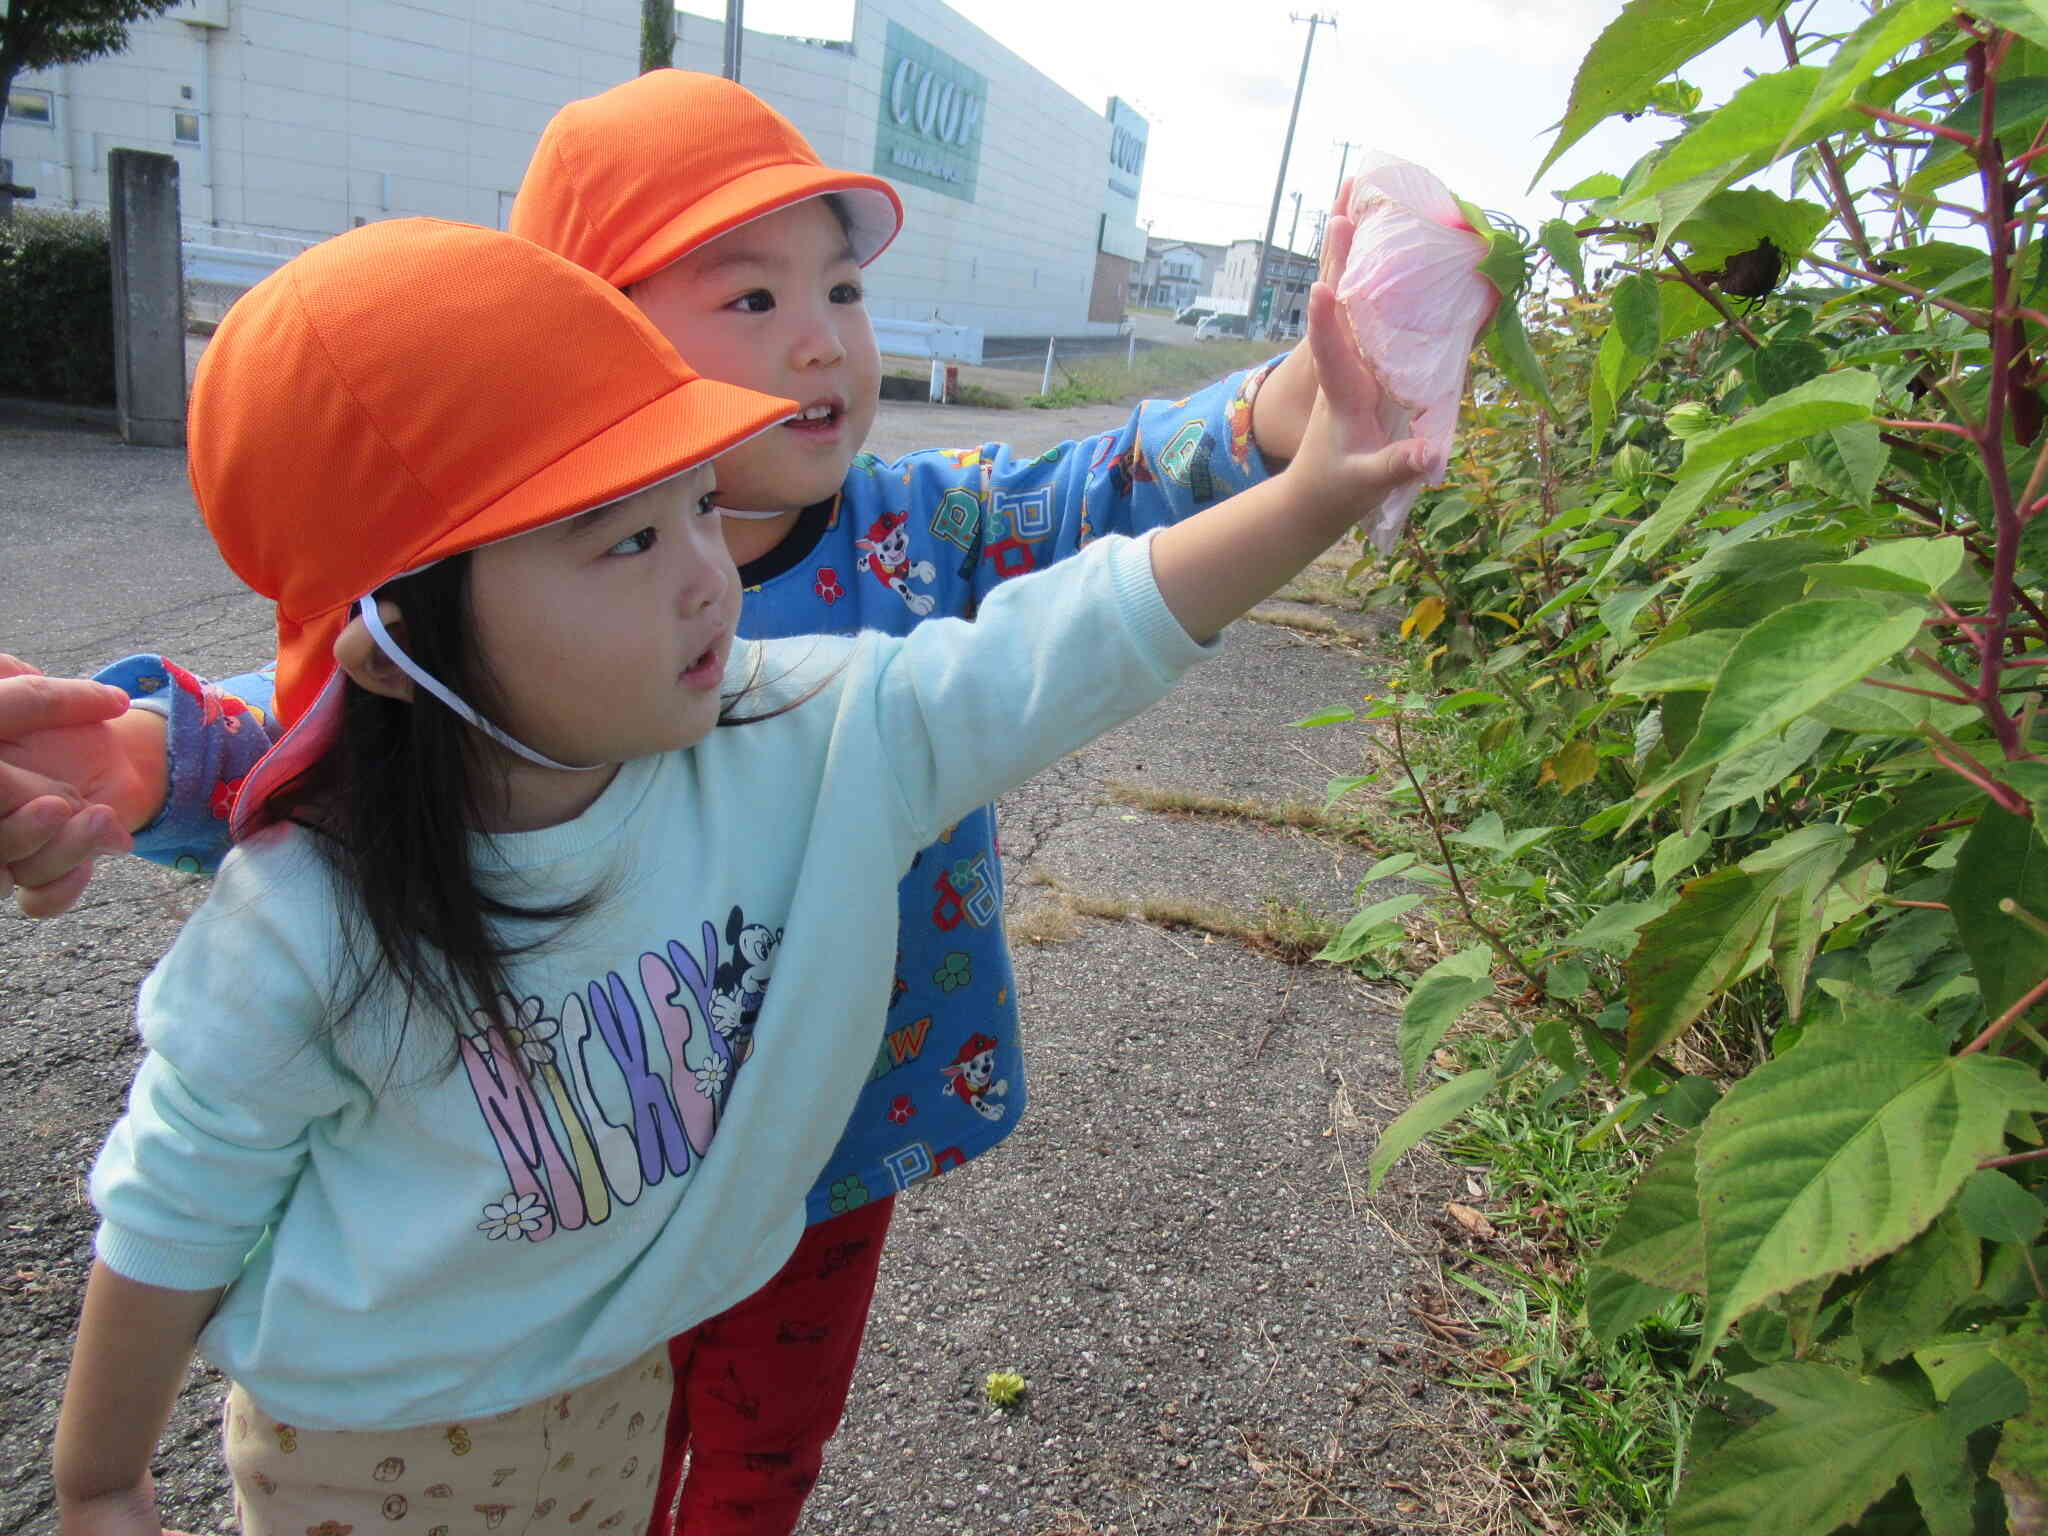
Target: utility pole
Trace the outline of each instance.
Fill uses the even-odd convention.
[[[1289,238],[1286,244],[1286,249],[1291,255],[1294,251],[1301,210],[1303,194],[1297,190],[1290,194],[1294,203],[1294,210],[1290,226]]]
[[[1335,18],[1313,13],[1307,17],[1291,14],[1291,21],[1306,21],[1310,28],[1304,52],[1264,238],[1262,242],[1258,274],[1253,289],[1247,334],[1266,335],[1270,329],[1271,313],[1269,309],[1266,327],[1259,326],[1257,312],[1261,297],[1264,293],[1279,208],[1283,194],[1287,168],[1310,60],[1318,26],[1325,25],[1336,26]]]
[[[1355,147],[1363,147],[1356,141],[1332,141],[1341,147],[1340,168],[1336,189],[1341,193],[1348,164],[1349,151]],[[1344,210],[1333,202],[1333,212],[1342,214]]]
[[[736,82],[740,80],[742,43],[744,26],[744,0],[726,0],[726,17],[724,33],[723,77]]]

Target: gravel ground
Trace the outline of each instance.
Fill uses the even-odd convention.
[[[1434,1529],[1412,1490],[1443,1454],[1417,1424],[1446,1402],[1410,1305],[1437,1283],[1438,1219],[1454,1173],[1426,1161],[1367,1198],[1363,1170],[1378,1129],[1403,1103],[1392,1062],[1398,997],[1188,932],[1083,917],[1069,940],[1021,947],[1018,970],[1033,1091],[1031,1112],[1001,1149],[901,1200],[855,1392],[802,1531],[1094,1536],[1233,1531],[1388,1533]],[[136,1065],[130,1018],[134,989],[204,891],[202,882],[123,860],[104,868],[79,912],[43,925],[0,916],[0,1364],[13,1388],[0,1407],[0,1536],[53,1529],[46,1457],[93,1223],[81,1181]],[[1280,628],[1248,623],[1234,629],[1228,654],[1155,710],[1009,797],[1002,807],[1011,914],[1054,898],[1039,876],[1099,898],[1181,895],[1255,913],[1269,901],[1345,914],[1364,860],[1293,833],[1135,811],[1103,793],[1114,779],[1210,794],[1309,799],[1357,761],[1358,737],[1287,731],[1284,723],[1359,692],[1359,657]],[[212,672],[250,663],[264,642],[261,608],[234,591],[196,529],[174,455],[108,450],[99,439],[0,420],[0,452],[18,472],[0,490],[0,543],[28,551],[39,575],[0,570],[1,648],[73,669],[155,639]],[[214,1445],[218,1380],[199,1370],[183,1395],[157,1465],[165,1517],[191,1532],[233,1529]],[[871,446],[886,454],[920,443],[1097,431],[1121,411],[993,413],[889,405]],[[66,583],[145,557],[153,582],[99,580],[105,612],[82,613]],[[1019,1409],[992,1410],[980,1385],[996,1369],[1019,1371],[1030,1385]]]

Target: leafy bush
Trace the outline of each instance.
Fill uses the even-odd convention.
[[[1426,856],[1398,855],[1373,873],[1431,884],[1474,941],[1419,978],[1403,1015],[1402,1066],[1420,1086],[1447,1030],[1484,1001],[1518,1021],[1500,1061],[1438,1083],[1385,1133],[1373,1171],[1532,1072],[1614,1084],[1608,1129],[1660,1119],[1678,1135],[1641,1180],[1591,1270],[1587,1307],[1595,1330],[1612,1339],[1686,1292],[1703,1299],[1695,1372],[1720,1375],[1720,1405],[1695,1425],[1668,1536],[1810,1536],[1831,1531],[2048,1532],[2048,1036],[2048,738],[2040,719],[2048,666],[2048,269],[2036,236],[2048,198],[2048,5],[2036,0],[1877,0],[1849,33],[1812,32],[1771,0],[1631,0],[1582,62],[1549,162],[1608,115],[1649,111],[1672,123],[1672,136],[1625,172],[1586,178],[1524,249],[1536,273],[1523,316],[1541,378],[1479,371],[1454,482],[1425,498],[1399,557],[1351,577],[1402,614],[1424,684],[1355,714],[1385,722]],[[1521,792],[1449,803],[1414,767],[1403,724],[1448,714],[1469,721]],[[1675,71],[1750,21],[1776,35],[1787,61],[1712,108]],[[1562,792],[1556,826],[1509,826],[1498,812],[1539,786]],[[1380,918],[1379,902],[1331,945],[1336,960]],[[1558,878],[1592,854],[1606,872],[1588,885]],[[1792,197],[1740,183],[1773,166]]]
[[[81,404],[112,404],[115,397],[111,259],[108,223],[103,215],[17,209],[11,222],[0,224],[0,312],[10,319],[0,330],[0,392]]]

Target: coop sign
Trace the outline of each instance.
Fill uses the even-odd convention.
[[[988,89],[985,77],[893,21],[888,24],[877,127],[875,171],[880,175],[974,202]]]

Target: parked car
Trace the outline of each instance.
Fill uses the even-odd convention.
[[[1213,309],[1199,303],[1190,303],[1177,310],[1174,318],[1178,325],[1196,326],[1204,319],[1215,313]]]
[[[1246,316],[1219,314],[1208,315],[1198,323],[1195,330],[1195,336],[1198,341],[1225,339],[1243,339],[1247,334]]]

